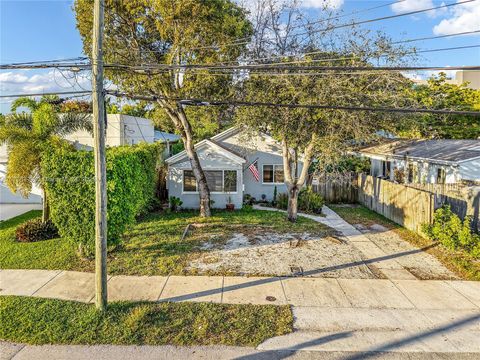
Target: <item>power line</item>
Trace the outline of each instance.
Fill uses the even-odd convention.
[[[127,93],[123,93],[114,91],[107,91],[106,94],[117,97],[125,97],[136,100],[156,101],[160,99],[166,100],[177,101],[181,104],[195,106],[221,106],[225,105],[236,106],[257,106],[270,107],[293,108],[319,109],[332,110],[359,111],[385,112],[404,113],[423,113],[442,114],[475,116],[480,117],[480,111],[467,111],[438,109],[412,108],[401,108],[354,106],[339,106],[315,104],[292,104],[265,102],[228,101],[223,101],[195,99],[184,99],[172,97],[154,96],[147,96],[131,95]]]
[[[105,64],[106,68],[128,69],[144,71],[159,69],[162,70],[171,70],[175,69],[179,70],[190,69],[203,69],[207,70],[211,69],[218,70],[287,70],[291,71],[296,70],[336,71],[408,71],[453,70],[480,70],[480,66],[451,66],[447,67],[433,66],[414,67],[406,66],[379,66],[375,67],[371,66],[320,66],[316,65],[300,66],[292,66],[276,65],[262,64],[240,65],[228,65],[220,66],[204,64],[169,65],[157,64],[137,66],[133,66],[114,64]]]
[[[423,9],[408,12],[394,15],[380,17],[361,21],[348,23],[327,27],[322,29],[318,29],[306,32],[292,34],[291,37],[295,37],[321,32],[330,31],[343,28],[356,26],[358,25],[375,22],[397,18],[421,13],[436,10],[455,6],[476,1],[478,0],[466,0],[460,2],[445,4],[439,6]],[[211,48],[215,49],[220,47],[245,45],[251,42],[249,41],[240,41],[246,38],[241,38],[228,43],[215,46],[210,46],[198,47],[190,48],[190,50],[201,49],[206,49]]]
[[[59,63],[64,62],[79,61],[88,60],[88,57],[75,57],[71,58],[60,59],[48,60],[39,61],[23,62],[19,62],[15,63],[5,64],[5,66],[9,66],[26,65],[37,64],[46,63],[50,63],[54,62]]]
[[[444,38],[456,36],[468,35],[471,34],[480,33],[480,28],[476,30],[463,32],[455,33],[448,34],[435,36],[418,38],[412,39],[402,40],[393,42],[392,44],[396,44],[413,42],[426,40],[430,40]]]
[[[0,64],[0,70],[17,69],[37,69],[56,68],[69,69],[72,71],[78,71],[91,68],[91,64],[81,63],[69,63],[57,62],[59,63],[51,62],[44,62],[46,63],[28,64]]]
[[[391,43],[392,45],[395,44],[408,43],[412,42],[437,39],[458,36],[471,34],[480,33],[480,29],[478,30],[464,32],[454,33],[443,35],[410,39],[396,41]],[[288,58],[298,56],[304,56],[328,53],[324,50],[319,50],[317,51],[313,51],[301,53],[293,55],[275,55],[248,59],[244,59],[243,61],[248,62],[269,60],[279,58]],[[315,59],[314,62],[322,62],[337,61],[353,59],[357,59],[357,56],[349,56],[345,57],[341,57],[328,59]],[[243,60],[238,60],[239,61],[219,62],[215,63],[216,65],[227,64],[231,64],[236,63]],[[432,50],[424,50],[423,52],[434,51]],[[413,51],[405,54],[413,53],[416,51]],[[388,56],[386,55],[379,55],[382,56]]]
[[[0,95],[0,98],[15,98],[22,97],[41,96],[56,95],[85,94],[89,94],[92,92],[90,91],[61,91],[59,92],[52,92],[36,93],[16,94],[4,95]]]

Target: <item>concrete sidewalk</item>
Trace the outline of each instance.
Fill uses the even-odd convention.
[[[90,346],[72,345],[54,345],[34,346],[18,344],[4,343],[0,342],[0,360],[28,360],[32,359],[41,360],[93,360],[161,360],[184,359],[198,360],[213,359],[224,360],[228,359],[247,360],[279,360],[283,359],[300,360],[380,359],[391,360],[438,360],[442,359],[461,360],[468,360],[475,359],[477,354],[473,353],[443,353],[439,352],[427,353],[417,353],[405,352],[401,353],[381,352],[370,353],[347,351],[326,351],[322,352],[314,351],[278,350],[261,350],[243,347],[209,346],[178,347],[172,346],[124,346],[102,345]]]
[[[480,356],[480,282],[360,279],[298,278],[256,278],[236,277],[176,276],[164,277],[110,276],[108,283],[110,301],[122,300],[171,301],[204,301],[235,304],[291,304],[293,309],[295,333],[268,340],[251,353],[237,353],[220,358],[258,359],[269,358],[284,358],[285,354],[304,359],[364,359],[366,353],[371,354],[388,352],[400,354],[396,359],[408,359],[401,354],[408,353],[474,353]],[[91,302],[94,294],[94,274],[77,272],[38,270],[0,270],[0,295],[19,295]],[[56,359],[51,353],[65,354],[69,347],[28,347],[18,353],[15,359],[34,358]],[[79,356],[74,358],[89,358],[92,347],[74,347],[71,351]],[[106,347],[108,356],[104,354],[104,348],[95,347],[100,353],[95,358],[114,358],[118,350],[114,347]],[[144,350],[130,348],[131,358],[142,355]],[[348,351],[361,357],[343,356]],[[306,357],[296,351],[313,353]],[[187,350],[174,350],[183,355]],[[206,354],[216,355],[208,350]],[[319,351],[323,356],[313,354]]]
[[[480,310],[480,282],[468,281],[363,279],[346,279],[295,277],[233,277],[211,276],[110,276],[108,280],[109,301],[125,300],[134,301],[198,301],[235,304],[288,304],[301,307],[336,308],[450,310]],[[0,295],[16,295],[63,299],[91,303],[94,296],[94,273],[52,270],[0,270]]]

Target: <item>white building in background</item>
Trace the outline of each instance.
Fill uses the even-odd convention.
[[[171,155],[171,145],[179,141],[181,137],[177,135],[155,130],[152,121],[148,119],[120,114],[107,114],[106,141],[106,146],[116,146],[137,144],[141,142],[151,143],[159,141],[166,144],[165,154],[165,158]],[[19,204],[28,211],[28,204],[33,208],[41,208],[42,198],[42,193],[39,188],[34,187],[29,197],[25,199],[21,195],[12,193],[4,183],[4,179],[6,171],[8,159],[8,153],[6,144],[0,147],[0,203],[2,214],[7,207],[17,206]],[[93,149],[93,135],[85,131],[78,131],[67,136],[66,139],[74,143],[78,149],[82,149],[89,150]],[[0,215],[0,220],[4,219],[6,215]]]
[[[454,77],[446,80],[447,83],[456,85],[460,85],[465,82],[469,82],[468,83],[467,87],[473,89],[480,89],[480,70],[461,70],[456,72]],[[421,85],[426,85],[428,80],[419,79],[413,79],[414,83]]]
[[[456,140],[443,139],[439,140],[392,140],[382,144],[363,148],[358,153],[363,156],[371,159],[371,175],[375,177],[382,177],[393,181],[398,180],[398,176],[404,176],[404,182],[410,183],[433,184],[445,184],[467,182],[480,183],[480,140]]]

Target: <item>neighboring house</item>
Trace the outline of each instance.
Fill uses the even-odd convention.
[[[215,208],[224,208],[229,198],[236,208],[241,208],[243,203],[243,195],[248,194],[259,200],[263,199],[271,201],[276,187],[278,193],[287,192],[286,186],[284,183],[282,149],[280,143],[268,135],[239,128],[233,127],[209,139],[201,141],[194,146],[206,176],[211,194],[211,199]],[[169,196],[179,197],[183,202],[183,208],[199,208],[199,196],[197,190],[197,184],[190,163],[185,150],[165,160],[168,165],[167,186]],[[258,170],[258,181],[254,175],[255,169],[248,169],[252,165]],[[302,167],[300,162],[299,171]]]
[[[382,144],[361,149],[358,153],[362,156],[371,158],[371,175],[399,181],[402,176],[405,183],[420,183],[424,184],[431,183],[458,183],[466,181],[480,182],[480,140],[455,140],[444,139],[440,140],[393,140]]]
[[[446,83],[456,85],[460,85],[463,83],[468,82],[467,87],[473,89],[480,89],[480,70],[460,70],[455,73],[455,77],[446,80]],[[413,79],[413,82],[419,85],[424,85],[428,84],[428,80]]]
[[[174,143],[180,140],[180,136],[178,135],[155,130],[151,120],[144,118],[120,114],[107,114],[106,139],[106,146],[116,146],[137,144],[141,142],[153,143],[158,141],[166,144],[166,154],[170,155],[170,146]],[[65,139],[78,143],[80,148],[93,149],[93,138],[91,134],[86,131],[78,131],[67,136]]]
[[[142,142],[152,143],[158,141],[166,144],[166,148],[163,154],[164,158],[169,157],[171,153],[171,145],[180,140],[180,136],[155,130],[153,124],[150,119],[119,114],[107,114],[106,141],[106,146],[115,146],[136,144]],[[3,184],[3,180],[6,170],[8,158],[7,146],[3,144],[0,148],[0,204],[16,204],[33,203],[37,204],[42,202],[42,192],[38,187],[34,187],[30,196],[26,200],[18,194],[13,193]],[[68,140],[73,142],[78,149],[84,149],[89,150],[93,149],[93,135],[85,131],[78,131],[65,137]]]

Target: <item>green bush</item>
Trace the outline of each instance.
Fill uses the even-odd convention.
[[[307,187],[300,190],[298,197],[298,210],[309,213],[321,213],[322,208],[325,203],[323,197],[319,194],[314,192],[311,187]],[[287,209],[288,205],[288,194],[284,193],[279,193],[277,199],[277,208],[282,209]]]
[[[325,204],[323,197],[319,194],[313,191],[311,187],[307,187],[300,190],[298,201],[298,206],[299,210],[312,213],[321,213],[324,202]]]
[[[16,240],[20,242],[33,242],[51,239],[55,238],[59,236],[57,229],[51,220],[44,222],[40,219],[32,219],[20,225],[16,228]]]
[[[430,240],[441,242],[440,243],[444,246],[452,250],[462,249],[466,251],[476,258],[480,258],[480,235],[473,233],[470,226],[471,222],[471,217],[466,217],[463,222],[461,220],[457,215],[452,212],[449,205],[445,205],[435,211],[433,222],[432,224],[424,224],[422,230]]]
[[[87,256],[93,254],[95,228],[94,224],[95,214],[95,189],[93,151],[76,151],[70,148],[59,147],[53,149],[46,154],[42,162],[42,169],[46,183],[46,189],[51,209],[51,217],[59,232],[62,237],[78,243],[80,251]],[[138,144],[140,145],[108,148],[106,153],[107,183],[107,240],[109,246],[118,244],[120,237],[127,227],[135,222],[135,217],[148,209],[154,200],[157,176],[157,163],[160,152],[159,145]]]

